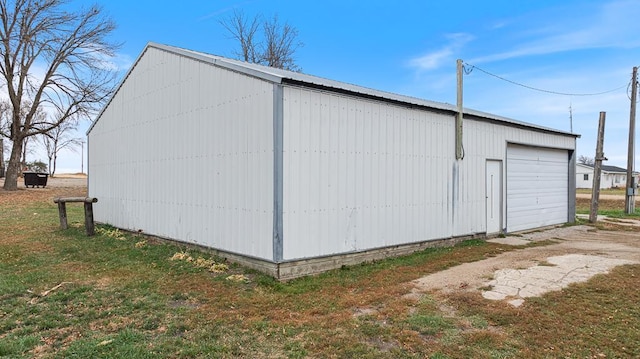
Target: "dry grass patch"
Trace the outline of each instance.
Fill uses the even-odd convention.
[[[227,358],[250,357],[288,358],[403,358],[536,357],[530,348],[552,346],[562,350],[544,352],[550,357],[571,352],[574,357],[603,353],[612,357],[632,357],[640,351],[630,338],[637,338],[640,316],[635,307],[624,312],[640,299],[629,287],[637,281],[638,267],[624,267],[632,272],[614,271],[605,278],[614,283],[592,281],[527,303],[521,309],[483,299],[478,292],[459,291],[446,295],[427,292],[418,302],[404,298],[413,280],[458,264],[492,257],[515,248],[472,240],[454,248],[434,248],[408,256],[348,267],[315,276],[282,283],[254,271],[213,258],[206,253],[119,231],[103,225],[96,236],[88,240],[80,225],[61,232],[57,227],[57,211],[51,200],[65,189],[38,192],[36,188],[22,198],[25,202],[17,206],[0,206],[0,223],[10,235],[10,241],[0,242],[0,356],[16,358],[108,357],[145,358]],[[69,220],[82,223],[82,206],[68,206]],[[33,297],[27,290],[40,293],[66,281],[70,282],[25,306]],[[590,345],[585,329],[604,335]],[[177,253],[185,253],[185,259],[169,260]],[[617,349],[609,343],[614,337],[621,346]],[[560,327],[544,331],[562,321],[568,322]],[[217,271],[209,271],[217,263]]]
[[[22,208],[36,202],[52,202],[55,197],[69,197],[86,196],[86,187],[54,188],[49,187],[45,188],[25,188],[19,187],[19,189],[15,191],[7,191],[1,188],[0,189],[0,208],[7,206],[14,208]]]
[[[509,338],[510,346],[518,352],[517,358],[561,357],[581,358],[602,357],[640,357],[640,344],[636,340],[640,334],[640,310],[636,304],[640,297],[636,288],[640,274],[640,265],[616,267],[608,275],[598,275],[586,283],[574,284],[561,291],[551,292],[539,298],[529,298],[522,307],[516,308],[497,302],[487,301],[474,293],[460,293],[450,296],[446,300],[467,315],[478,315],[486,319],[491,327],[498,328]]]
[[[598,204],[598,208],[599,212],[614,211],[624,211],[625,207],[624,203],[625,203],[624,197],[617,199],[599,199]],[[576,198],[576,208],[578,213],[589,213],[591,203],[591,199],[585,198]],[[638,206],[635,207],[638,209]]]

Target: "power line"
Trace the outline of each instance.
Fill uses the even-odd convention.
[[[568,93],[560,92],[538,88],[530,86],[510,80],[500,76],[487,71],[474,65],[466,63],[465,64],[470,66],[470,70],[465,67],[465,73],[469,74],[475,69],[476,69],[488,75],[509,83],[532,90],[540,92],[558,95],[569,96],[594,96],[601,95],[617,91],[622,89],[628,86],[628,84],[606,91],[595,93]]]

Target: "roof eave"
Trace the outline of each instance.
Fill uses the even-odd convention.
[[[241,73],[275,83],[281,83],[282,77],[263,71],[256,70],[249,67],[238,64],[228,61],[221,57],[202,53],[181,48],[150,42],[148,47],[154,47],[169,52],[177,54],[200,61]]]
[[[299,86],[307,86],[313,88],[320,88],[332,91],[350,94],[415,107],[427,108],[448,113],[456,113],[457,109],[454,105],[426,100],[372,89],[364,87],[304,74],[261,66],[224,58],[217,56],[157,43],[149,42],[122,80],[107,103],[86,132],[89,134],[107,107],[142,57],[150,47],[152,47],[214,65],[223,68],[277,84],[287,83]],[[506,124],[547,133],[551,133],[579,138],[579,134],[572,133],[533,124],[470,109],[463,109],[464,115],[493,122]]]

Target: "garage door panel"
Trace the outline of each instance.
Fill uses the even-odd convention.
[[[510,197],[509,197],[512,201],[523,200],[531,201],[531,199],[535,199],[538,203],[542,203],[539,201],[554,201],[554,197],[556,202],[566,203],[566,198],[557,198],[565,196],[566,191],[558,191],[554,189],[549,189],[544,193],[540,193],[538,189],[522,189],[520,190],[516,190],[510,191]],[[554,186],[560,185],[561,187],[562,184],[553,183]],[[509,202],[512,204],[514,202]]]
[[[565,150],[516,145],[508,145],[507,150],[507,230],[511,232],[567,222],[568,200],[568,152]]]

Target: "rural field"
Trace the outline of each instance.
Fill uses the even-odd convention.
[[[457,290],[428,290],[410,297],[414,280],[458,266],[562,242],[561,237],[517,246],[473,240],[451,248],[434,248],[403,257],[354,266],[284,283],[197,250],[100,225],[94,238],[84,236],[82,205],[67,204],[70,230],[60,230],[54,197],[87,195],[83,179],[53,179],[50,186],[13,192],[0,191],[0,358],[627,358],[640,357],[640,265],[624,265],[580,283],[527,300],[519,307],[483,298],[480,291],[462,283]],[[612,220],[587,229],[591,234],[634,235],[639,229]],[[601,199],[601,212],[620,219],[623,198]],[[578,213],[588,213],[589,198],[577,198]]]

